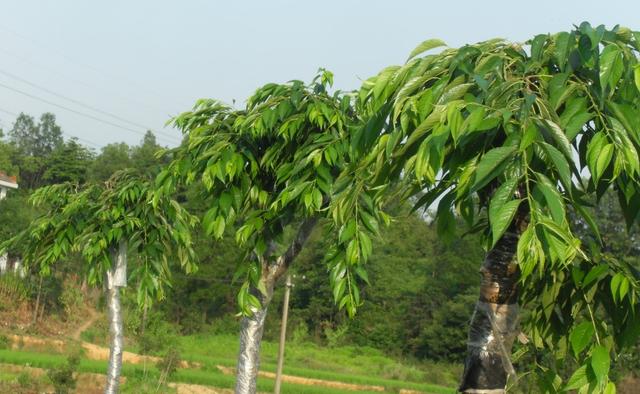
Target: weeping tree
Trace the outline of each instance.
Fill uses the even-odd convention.
[[[236,393],[255,393],[259,361],[259,352],[266,314],[277,281],[286,273],[320,218],[325,216],[332,188],[349,153],[348,134],[353,115],[350,95],[328,93],[333,77],[330,72],[322,71],[309,86],[297,80],[284,84],[268,84],[257,90],[249,99],[245,108],[236,111],[214,100],[199,100],[192,111],[177,116],[172,122],[186,135],[184,145],[170,152],[174,160],[157,177],[157,189],[170,194],[177,185],[200,181],[204,188],[209,207],[202,220],[205,232],[219,240],[227,229],[234,229],[236,242],[245,253],[234,277],[242,283],[237,298],[242,315]]]
[[[106,289],[110,337],[110,352],[105,393],[118,393],[123,351],[124,351],[122,309],[120,298],[120,288],[127,285],[128,271],[135,282],[138,302],[142,304],[153,298],[162,298],[165,286],[170,284],[170,264],[176,259],[188,273],[195,269],[190,230],[198,222],[175,201],[158,196],[150,183],[125,172],[116,174],[104,183],[79,186],[72,184],[59,184],[41,188],[35,191],[31,198],[33,204],[42,208],[44,213],[30,224],[28,228],[3,244],[3,248],[12,245],[20,249],[25,263],[39,269],[41,275],[48,275],[57,263],[62,263],[70,253],[81,253],[86,262],[85,273],[90,283],[97,285],[104,284]]]
[[[433,208],[440,236],[454,237],[456,217],[463,218],[471,229],[485,234],[487,255],[480,269],[482,287],[469,328],[468,347],[460,392],[503,392],[515,372],[512,362],[512,346],[519,333],[520,305],[530,310],[523,325],[523,350],[549,349],[555,361],[541,368],[540,381],[542,391],[615,392],[615,385],[607,378],[611,362],[640,335],[640,275],[637,269],[601,252],[598,243],[583,244],[572,228],[569,213],[578,215],[582,224],[599,240],[599,229],[587,210],[592,197],[600,198],[609,188],[616,191],[628,225],[636,222],[640,208],[639,160],[640,132],[640,33],[617,26],[610,30],[584,23],[571,32],[539,35],[524,44],[495,40],[424,54],[445,44],[439,40],[426,40],[413,51],[405,65],[389,67],[364,82],[359,92],[358,111],[367,120],[354,141],[366,155],[341,176],[351,186],[333,196],[331,210],[335,226],[342,234],[357,226],[351,240],[340,239],[328,262],[340,280],[334,280],[336,301],[348,305],[343,299],[358,301],[357,289],[349,285],[356,282],[366,260],[368,245],[360,239],[376,229],[375,216],[389,199],[414,201],[415,208]],[[579,366],[566,381],[560,372],[569,360]]]

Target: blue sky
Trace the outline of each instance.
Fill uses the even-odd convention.
[[[311,80],[319,67],[329,68],[336,74],[335,87],[342,89],[356,89],[362,81],[387,65],[401,63],[418,43],[429,38],[440,38],[452,46],[499,37],[521,42],[536,34],[566,30],[585,20],[610,27],[617,23],[640,31],[640,1],[540,1],[532,2],[502,1],[347,1],[268,1],[142,0],[130,1],[26,0],[16,1],[0,0],[0,128],[9,129],[14,120],[14,113],[25,112],[35,116],[47,111],[55,113],[67,136],[78,136],[88,145],[97,148],[111,142],[138,143],[147,127],[159,132],[159,143],[175,146],[179,133],[163,126],[171,116],[190,108],[197,98],[210,97],[241,104],[254,89],[265,83],[296,79]],[[122,126],[116,127],[94,118]]]

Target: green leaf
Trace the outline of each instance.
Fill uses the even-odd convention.
[[[550,120],[546,120],[546,125],[547,125],[552,137],[556,143],[558,148],[565,156],[567,160],[571,160],[573,156],[572,153],[570,141],[558,124]]]
[[[567,382],[566,386],[564,388],[565,391],[571,390],[575,390],[580,388],[589,384],[589,380],[587,374],[587,366],[583,365],[574,372]]]
[[[490,220],[493,238],[492,246],[494,246],[504,233],[512,221],[522,200],[519,199],[510,201],[504,204],[500,209],[493,212],[493,215],[490,214]]]
[[[506,147],[501,147],[495,148],[485,153],[478,164],[475,175],[475,181],[469,192],[474,192],[485,186],[488,183],[497,176],[508,163],[508,159],[513,155],[517,148],[513,146]]]
[[[213,232],[215,237],[217,238],[221,238],[224,233],[225,227],[225,222],[224,217],[220,216],[218,216],[215,221],[213,227]]]
[[[624,297],[625,297],[629,290],[630,283],[628,279],[628,278],[625,277],[621,282],[619,290],[619,297],[621,301]]]
[[[634,79],[636,87],[640,92],[640,65],[636,65],[634,69]]]
[[[565,218],[565,211],[564,200],[552,182],[547,177],[539,173],[535,173],[539,181],[537,186],[543,194],[548,207],[552,215],[554,221],[559,224],[563,223]]]
[[[491,199],[490,205],[489,212],[493,212],[497,213],[507,201],[511,200],[514,194],[516,186],[519,180],[516,176],[508,179],[496,190]]]
[[[429,50],[435,48],[445,46],[447,45],[444,41],[437,39],[430,39],[424,41],[415,48],[410,54],[407,60],[408,61],[416,56]]]
[[[597,183],[609,164],[613,154],[613,144],[607,143],[607,138],[604,132],[598,132],[594,136],[588,144],[587,153],[587,163],[590,171],[595,183]],[[605,146],[609,147],[604,152]]]
[[[608,375],[610,367],[610,359],[609,350],[603,346],[599,345],[594,348],[591,357],[591,366],[597,379],[600,383],[604,382]]]
[[[356,223],[355,219],[352,218],[344,225],[342,227],[339,234],[339,239],[341,243],[344,243],[350,240],[354,237],[356,230]]]
[[[569,48],[573,43],[574,39],[574,35],[566,32],[561,32],[556,35],[555,40],[555,55],[559,65],[562,70],[564,70],[564,67],[567,62],[568,58]]]
[[[623,57],[621,50],[614,44],[610,44],[605,47],[600,56],[600,83],[603,90],[609,87],[613,90],[617,83],[621,77],[624,70]]]
[[[601,178],[604,173],[606,169],[609,165],[613,156],[614,150],[614,145],[610,143],[604,145],[598,155],[596,159],[594,171],[594,177],[596,181]]]
[[[362,211],[361,209],[360,214],[362,221],[367,229],[372,232],[372,233],[377,234],[379,230],[378,222],[377,221],[374,217],[363,210]]]
[[[567,160],[558,149],[549,144],[545,142],[539,142],[540,145],[548,156],[557,170],[560,180],[567,191],[571,190],[571,172],[569,164]]]
[[[595,332],[592,322],[588,321],[585,321],[576,326],[571,332],[569,339],[575,356],[578,358],[580,354],[588,345],[590,343]]]
[[[620,297],[618,297],[620,285],[624,276],[622,273],[618,273],[612,277],[610,284],[610,287],[612,295],[614,301],[618,299]]]
[[[592,281],[598,280],[609,270],[609,266],[606,264],[600,264],[593,267],[586,276],[584,280],[583,281],[582,286],[585,287],[589,285]]]

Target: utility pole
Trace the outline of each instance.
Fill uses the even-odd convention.
[[[286,333],[288,314],[289,301],[290,295],[290,291],[293,286],[291,274],[288,274],[286,278],[286,286],[284,296],[282,317],[280,338],[278,356],[277,368],[274,391],[274,394],[280,394],[284,356]]]

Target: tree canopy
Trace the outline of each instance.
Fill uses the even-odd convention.
[[[640,311],[637,301],[640,275],[629,263],[602,257],[596,243],[586,249],[572,228],[567,211],[575,210],[598,239],[598,226],[588,212],[588,195],[602,196],[610,187],[618,192],[623,213],[630,226],[638,216],[639,139],[637,134],[640,103],[639,33],[619,26],[609,30],[584,23],[573,31],[535,37],[523,45],[497,39],[425,56],[424,52],[446,45],[440,40],[426,40],[411,53],[406,65],[389,67],[365,82],[359,93],[358,109],[368,115],[371,134],[379,136],[374,147],[354,173],[360,188],[371,190],[377,198],[388,192],[390,183],[401,178],[402,198],[417,196],[416,208],[437,204],[436,215],[440,234],[451,237],[456,211],[473,229],[485,232],[487,249],[496,247],[522,209],[526,222],[517,239],[517,259],[520,272],[521,304],[534,306],[526,329],[536,347],[571,349],[573,354],[558,349],[558,357],[572,357],[583,366],[564,385],[564,389],[605,386],[610,354],[634,343],[639,333]],[[357,217],[358,195],[348,188],[335,203],[339,225]],[[597,308],[607,314],[606,320],[597,319],[592,312]],[[344,214],[343,206],[355,207]],[[351,264],[357,267],[360,261],[353,258]]]

